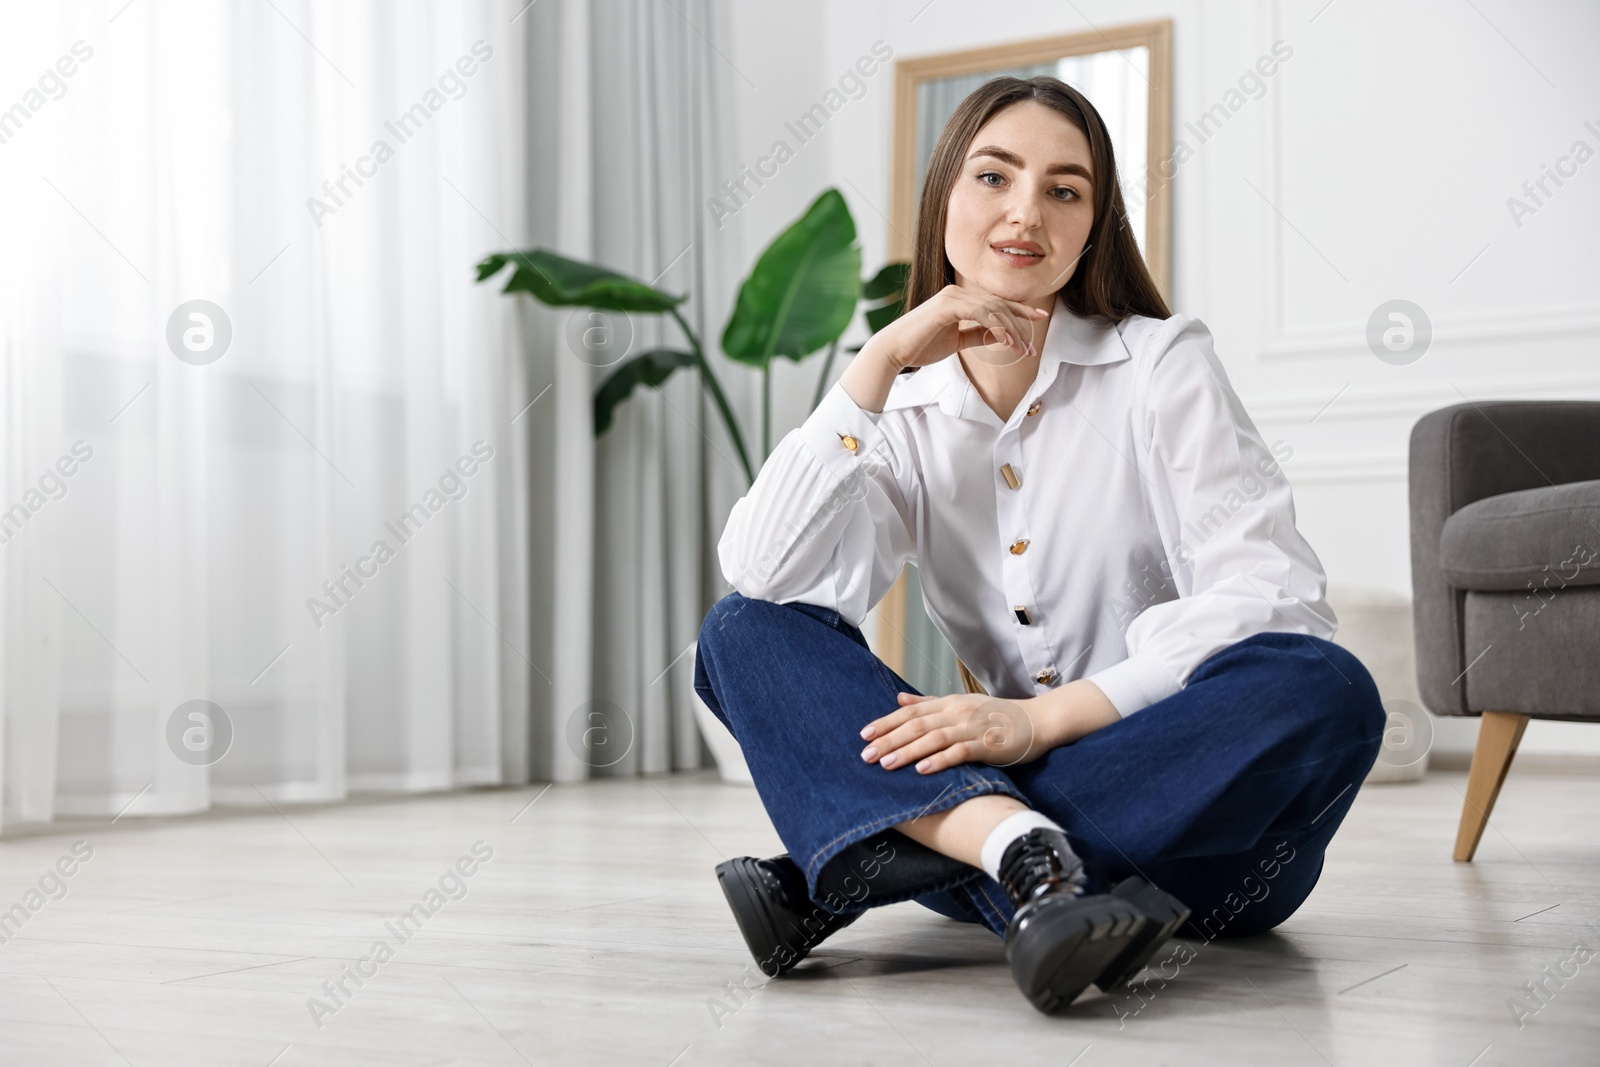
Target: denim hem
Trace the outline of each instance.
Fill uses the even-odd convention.
[[[932,884],[881,896],[869,896],[834,914],[845,915],[862,913],[873,908],[914,900],[927,894],[948,891],[968,884],[984,876],[984,872],[978,868],[971,868],[966,872]],[[829,910],[825,902],[814,902],[824,910]]]
[[[815,892],[816,876],[822,866],[850,845],[878,831],[912,819],[942,812],[973,796],[1000,793],[1011,796],[1031,809],[1032,803],[1009,779],[983,777],[959,789],[942,794],[933,803],[880,818],[845,831],[820,848],[808,861],[805,872],[809,890]],[[898,899],[913,899],[908,895]]]
[[[998,936],[1004,937],[1006,931],[1003,927],[998,929],[989,922],[992,917],[997,923],[1005,913],[1004,908],[995,902],[990,892],[988,884],[980,884],[978,888],[989,908],[993,909],[992,915],[981,907],[977,908],[984,917],[984,925]]]

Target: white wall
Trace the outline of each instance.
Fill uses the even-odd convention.
[[[783,123],[808,109],[880,38],[902,58],[1159,18],[1174,20],[1174,133],[1197,148],[1174,179],[1174,309],[1205,320],[1232,379],[1266,439],[1288,441],[1299,523],[1328,569],[1330,587],[1364,587],[1410,595],[1405,473],[1410,426],[1425,412],[1470,398],[1600,398],[1600,157],[1588,161],[1517,225],[1506,203],[1581,140],[1600,152],[1600,6],[1579,2],[1527,4],[1357,0],[1211,3],[1103,3],[828,0],[815,7],[737,3],[730,64],[738,69],[739,159],[752,163],[783,138],[797,153],[738,213],[750,263],[773,235],[829,184],[842,190],[860,227],[868,272],[885,262],[893,95],[892,71],[875,74],[864,97],[842,106],[819,138],[802,146]],[[1379,361],[1365,344],[1366,321],[1379,305],[1396,297],[1420,304],[1434,325],[1433,345],[1419,361],[1403,367]],[[1203,145],[1185,126],[1217,103],[1277,40],[1294,49],[1257,99],[1247,99]],[[1600,726],[1534,722],[1521,751],[1600,753]],[[805,416],[819,363],[780,372],[775,438]],[[1445,722],[1435,751],[1469,751],[1477,719]]]

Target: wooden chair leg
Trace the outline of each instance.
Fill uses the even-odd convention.
[[[1453,856],[1456,861],[1467,862],[1472,860],[1528,722],[1531,716],[1506,712],[1484,711],[1470,769],[1466,795]]]

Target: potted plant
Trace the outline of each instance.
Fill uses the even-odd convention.
[[[721,350],[730,359],[762,374],[760,452],[763,461],[771,449],[771,366],[779,356],[799,362],[827,348],[811,407],[819,403],[828,383],[838,343],[863,299],[872,302],[865,314],[870,333],[876,331],[901,314],[908,264],[891,262],[865,283],[860,277],[860,252],[854,223],[842,195],[831,187],[816,198],[804,214],[767,246],[742,284],[721,338]],[[480,283],[513,266],[504,293],[527,293],[545,305],[627,314],[667,314],[675,320],[684,336],[686,348],[657,347],[625,359],[601,383],[594,396],[594,431],[598,438],[611,427],[616,409],[638,386],[659,387],[679,369],[696,369],[723,422],[748,482],[753,482],[756,471],[746,447],[746,438],[698,337],[678,309],[688,295],[674,295],[626,275],[539,248],[490,254],[476,266]]]
[[[726,357],[761,373],[760,455],[763,462],[771,450],[771,379],[773,359],[781,356],[799,362],[826,347],[811,406],[814,410],[826,391],[840,339],[864,298],[868,331],[874,333],[901,314],[909,265],[896,262],[883,267],[873,278],[863,281],[855,225],[842,195],[831,187],[815,199],[804,214],[768,245],[741,286],[720,343]],[[698,337],[678,309],[688,295],[674,295],[626,275],[539,249],[493,253],[476,266],[480,283],[513,266],[504,293],[526,293],[550,307],[586,308],[606,313],[671,315],[683,333],[686,347],[651,349],[623,360],[601,383],[594,396],[594,431],[597,438],[610,429],[616,409],[638,387],[659,387],[680,369],[694,368],[723,422],[749,484],[756,478],[743,433]],[[749,783],[751,779],[735,738],[696,695],[693,700],[695,715],[725,781]]]

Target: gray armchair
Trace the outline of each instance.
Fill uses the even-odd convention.
[[[1410,440],[1409,505],[1417,680],[1423,702],[1433,715],[1482,716],[1454,853],[1456,861],[1471,861],[1528,721],[1533,718],[1600,722],[1600,401],[1502,401],[1460,404],[1429,413],[1414,425]]]

